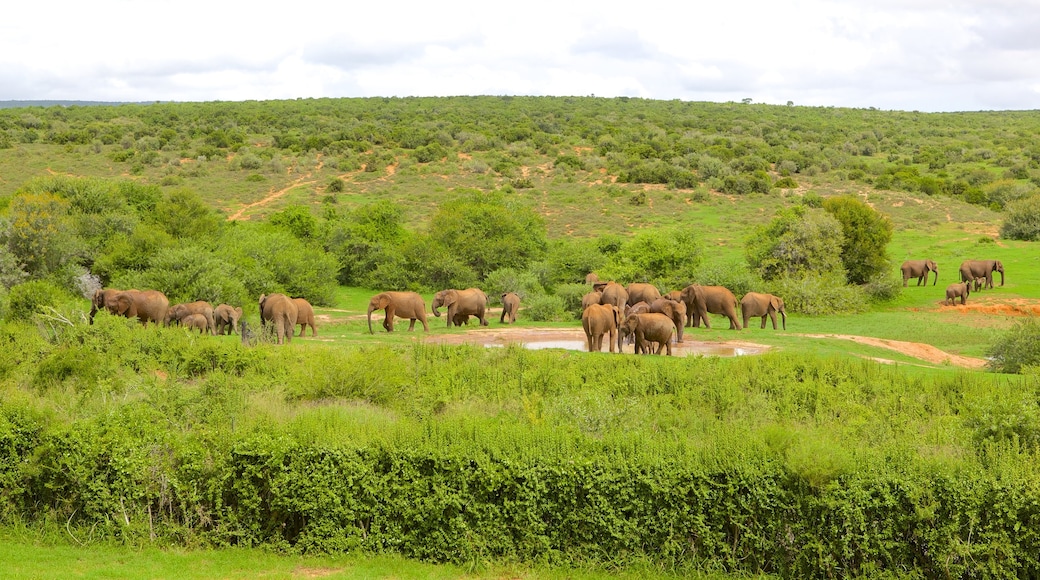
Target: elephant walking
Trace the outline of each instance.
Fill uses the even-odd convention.
[[[501,294],[501,300],[503,305],[502,312],[500,319],[500,323],[504,323],[511,324],[515,322],[520,303],[520,298],[516,293],[510,292]]]
[[[149,321],[159,325],[165,320],[169,306],[168,298],[161,292],[156,290],[139,291],[135,289],[127,290],[108,289],[104,290],[98,289],[92,297],[92,309],[90,313],[90,323],[93,324],[95,314],[100,310],[104,309],[112,314],[132,318],[136,317],[146,328]]]
[[[910,278],[917,278],[917,285],[927,285],[927,281],[930,272],[934,272],[933,287],[936,283],[938,278],[938,272],[936,263],[933,260],[928,259],[924,260],[910,260],[904,261],[900,268],[903,281],[903,286],[906,287]]]
[[[440,317],[439,307],[447,307],[447,325],[450,329],[457,316],[477,316],[481,326],[489,326],[485,315],[489,302],[486,294],[480,288],[470,288],[464,290],[446,289],[436,293],[432,304],[432,311],[435,316]]]
[[[730,329],[740,330],[742,327],[736,316],[737,301],[733,293],[728,289],[722,286],[703,286],[694,284],[686,287],[681,291],[681,296],[687,307],[687,326],[699,327],[702,320],[707,328],[711,329],[708,313],[724,315],[730,320]]]
[[[195,314],[200,314],[206,322],[206,330],[211,334],[216,334],[216,327],[214,309],[211,304],[206,301],[201,300],[193,302],[176,304],[170,307],[164,319],[164,325],[168,326],[173,323],[183,324],[184,319],[189,316]]]
[[[296,323],[300,325],[300,332],[298,336],[303,336],[308,325],[312,332],[311,337],[316,336],[316,332],[315,317],[312,305],[306,299],[295,297],[291,300],[296,304],[298,313]]]
[[[949,285],[946,290],[946,298],[945,303],[948,305],[954,305],[957,298],[959,298],[962,305],[966,304],[966,300],[970,293],[971,289],[971,282],[963,282]]]
[[[748,328],[749,318],[761,316],[761,329],[766,328],[766,318],[768,315],[772,322],[773,329],[777,330],[777,312],[781,315],[784,330],[786,330],[786,313],[783,299],[771,294],[748,292],[740,301],[744,327]]]
[[[219,304],[214,310],[213,316],[216,327],[216,333],[220,335],[226,334],[229,335],[237,331],[238,324],[243,315],[243,311],[241,307],[233,307],[227,304]]]
[[[621,326],[621,332],[623,336],[633,335],[635,339],[635,353],[661,354],[662,350],[667,350],[667,355],[672,356],[671,338],[675,330],[675,325],[668,316],[658,313],[645,313],[631,315],[625,318]],[[656,347],[651,351],[650,343],[654,343]]]
[[[374,333],[371,323],[372,312],[376,310],[385,310],[386,315],[383,324],[387,332],[393,332],[394,324],[394,317],[410,319],[409,331],[413,330],[417,320],[421,322],[425,331],[429,332],[425,308],[425,301],[419,293],[411,292],[389,291],[374,295],[370,300],[367,311],[370,334]]]
[[[589,352],[602,352],[603,335],[607,334],[610,353],[621,352],[621,343],[619,333],[619,329],[622,319],[621,311],[615,305],[607,305],[593,304],[583,310],[582,317],[582,324],[587,340],[587,347]]]
[[[268,295],[262,294],[259,298],[260,317],[262,327],[269,321],[273,324],[277,343],[290,342],[294,334],[297,322],[298,310],[296,305],[288,296],[278,293]]]
[[[1004,268],[1001,261],[997,260],[967,260],[961,264],[959,270],[961,282],[972,282],[977,278],[984,277],[986,281],[985,288],[993,289],[993,272],[999,272],[1001,276],[1001,286],[1004,286]]]

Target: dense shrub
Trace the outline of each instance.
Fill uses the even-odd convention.
[[[43,280],[35,280],[16,285],[11,288],[8,297],[8,307],[7,314],[13,320],[31,320],[34,315],[47,312],[47,308],[55,308],[72,298],[64,291],[49,281]]]
[[[784,298],[788,311],[814,316],[837,314],[852,314],[867,310],[868,300],[862,287],[847,285],[841,273],[820,274],[806,273],[801,276],[790,276],[771,280],[769,292]]]
[[[555,295],[546,295],[542,294],[523,300],[524,312],[525,317],[535,321],[563,321],[572,319],[567,310],[567,305],[562,297]]]
[[[838,220],[842,228],[841,258],[849,283],[862,284],[890,270],[887,246],[892,237],[893,227],[889,219],[857,198],[850,196],[834,196],[823,201],[823,208]]]
[[[1040,368],[1040,323],[1034,318],[1030,318],[1018,323],[1005,333],[990,349],[988,353],[989,361],[988,366],[992,371],[1008,373],[1019,373],[1028,367]]]
[[[784,277],[800,278],[809,273],[828,275],[832,279],[839,277],[844,279],[844,270],[841,258],[841,249],[845,243],[841,224],[827,212],[801,205],[779,210],[776,216],[769,224],[758,227],[746,242],[745,253],[749,265],[765,280],[772,280]]]
[[[1040,195],[1034,195],[1027,198],[1011,202],[1006,206],[1004,218],[1000,231],[1001,237],[1014,240],[1035,241],[1040,240]]]
[[[571,315],[572,319],[580,319],[582,311],[581,305],[582,297],[590,291],[590,287],[582,283],[571,283],[569,284],[561,284],[555,288],[554,293],[562,302],[564,310]]]

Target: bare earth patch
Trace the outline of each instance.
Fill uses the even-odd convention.
[[[795,336],[803,336],[809,338],[838,339],[852,341],[860,344],[889,349],[911,357],[919,359],[935,364],[947,364],[967,368],[983,368],[987,361],[983,359],[950,354],[935,347],[927,344],[860,336],[836,334],[799,334]]]

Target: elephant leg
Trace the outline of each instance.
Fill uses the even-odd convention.
[[[774,330],[777,330],[777,317],[775,312],[770,312],[769,315]],[[765,328],[765,317],[763,317],[763,328]]]
[[[408,331],[410,332],[414,331],[415,324],[417,319],[415,318],[411,318],[410,321]],[[450,327],[452,323],[452,319],[449,315],[448,320],[448,326]]]

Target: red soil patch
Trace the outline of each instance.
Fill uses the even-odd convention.
[[[889,349],[911,357],[919,359],[935,364],[947,364],[967,368],[982,368],[988,362],[983,359],[950,354],[935,347],[927,344],[859,336],[835,334],[801,334],[797,335],[812,338],[841,339],[876,347]]]

